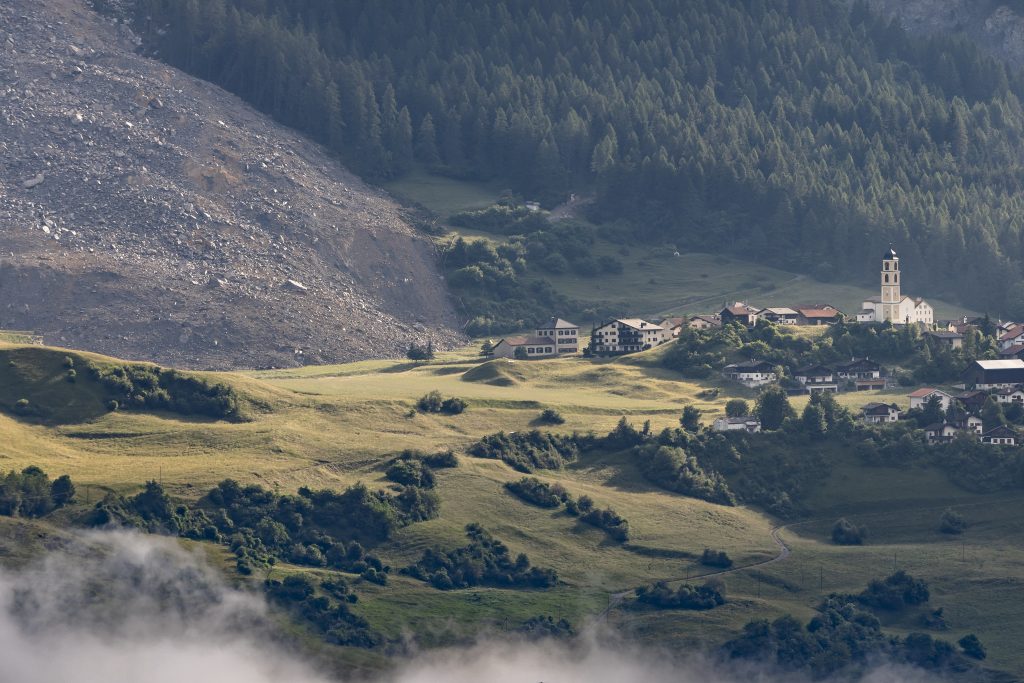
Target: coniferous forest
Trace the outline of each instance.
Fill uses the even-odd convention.
[[[417,164],[456,178],[500,181],[523,196],[554,206],[571,192],[595,195],[588,218],[624,239],[732,254],[826,277],[873,281],[881,246],[892,242],[914,269],[914,293],[944,296],[999,314],[1024,297],[1024,106],[1024,76],[958,38],[914,38],[858,2],[834,0],[524,0],[520,2],[445,0],[138,0],[136,23],[148,50],[170,63],[220,85],[329,147],[362,175],[379,180],[401,175]]]

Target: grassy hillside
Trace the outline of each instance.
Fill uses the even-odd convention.
[[[174,496],[193,501],[225,476],[291,493],[301,486],[340,488],[359,481],[384,487],[383,462],[404,448],[457,450],[488,433],[530,429],[543,406],[557,408],[567,421],[555,431],[608,431],[623,414],[636,424],[649,419],[655,429],[675,425],[684,404],[695,403],[713,417],[734,393],[727,390],[711,401],[696,396],[707,385],[685,381],[651,364],[658,350],[619,361],[480,362],[473,349],[446,354],[427,364],[386,361],[218,376],[258,409],[244,423],[191,418],[166,412],[116,411],[94,415],[75,406],[87,404],[87,386],[49,385],[67,351],[42,349],[19,357],[24,377],[35,358],[37,382],[25,380],[16,391],[47,398],[55,411],[66,394],[69,405],[60,424],[42,424],[0,411],[0,469],[19,469],[35,463],[54,475],[68,473],[79,485],[80,503],[95,502],[103,491],[134,492],[148,479],[159,479]],[[502,484],[523,476],[500,462],[459,455],[459,468],[438,472],[441,517],[404,528],[375,552],[395,568],[415,560],[426,546],[462,546],[464,525],[479,521],[516,553],[526,551],[535,565],[557,568],[563,583],[549,591],[484,588],[444,592],[395,574],[387,587],[358,584],[360,600],[354,609],[385,635],[398,638],[411,629],[424,645],[458,642],[488,628],[499,630],[541,613],[565,617],[580,625],[602,611],[614,594],[657,579],[680,580],[710,571],[696,560],[705,546],[726,550],[739,566],[769,560],[780,552],[771,530],[782,522],[749,507],[725,507],[655,489],[623,454],[597,453],[559,471],[542,471],[534,476],[611,507],[630,521],[631,539],[624,547],[563,513],[530,506],[505,491]],[[1019,524],[1023,501],[1017,496],[981,496],[962,492],[935,470],[869,468],[826,443],[820,448],[834,470],[810,501],[812,517],[789,524],[778,533],[793,552],[780,561],[726,575],[729,604],[709,612],[611,610],[610,624],[650,642],[717,642],[733,635],[749,619],[787,613],[806,618],[825,593],[861,590],[869,579],[887,574],[895,564],[931,582],[934,606],[944,607],[951,631],[936,635],[952,639],[975,631],[989,649],[991,664],[1024,675],[1024,657],[1017,646],[1024,627],[1012,612],[1023,580],[1024,531]],[[412,410],[416,399],[432,389],[467,400],[467,412],[456,416],[423,415]],[[827,539],[832,523],[842,515],[870,528],[869,544],[862,547],[835,547]],[[971,523],[962,538],[937,533],[939,513],[954,504]],[[909,612],[889,624],[897,632],[921,629]],[[851,406],[883,396],[867,393],[842,396]],[[12,384],[0,383],[0,405],[8,406]],[[272,571],[278,576],[298,569],[284,564]],[[4,353],[26,354],[24,348],[0,347]],[[361,652],[350,655],[364,663],[372,658]]]
[[[741,300],[756,305],[793,306],[803,304],[829,303],[854,316],[866,297],[878,295],[878,288],[842,283],[823,283],[806,273],[797,273],[774,267],[768,262],[744,261],[734,257],[687,251],[685,244],[659,247],[614,244],[599,238],[593,249],[594,257],[611,256],[623,263],[623,273],[586,278],[571,274],[544,276],[558,292],[579,303],[579,309],[604,307],[649,317],[716,312],[727,302]],[[503,236],[446,225],[444,220],[457,212],[485,208],[498,200],[497,186],[438,177],[419,171],[385,185],[400,200],[421,205],[436,214],[450,232],[441,241],[449,241],[453,235],[502,241]],[[907,294],[926,297],[934,307],[937,320],[977,314],[960,305],[936,299],[921,287],[915,289],[914,264],[907,263]],[[915,266],[923,272],[916,282],[923,282],[925,265],[918,262]],[[525,278],[528,283],[541,278],[535,273]],[[866,272],[863,279],[870,281],[876,274]],[[584,326],[594,321],[576,320]],[[681,256],[673,256],[677,248]]]

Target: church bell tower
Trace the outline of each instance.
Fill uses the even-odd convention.
[[[891,246],[883,256],[881,278],[881,296],[883,319],[899,323],[899,309],[902,298],[900,284],[899,258]]]

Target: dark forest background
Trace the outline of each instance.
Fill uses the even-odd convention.
[[[792,269],[873,282],[880,254],[890,241],[915,268],[914,293],[955,299],[978,309],[1004,313],[1024,298],[1024,171],[1024,76],[954,37],[913,38],[857,1],[852,5],[836,0],[385,0],[138,0],[136,23],[148,49],[170,63],[224,87],[336,151],[350,166],[373,181],[397,177],[419,163],[434,173],[475,180],[498,179],[522,195],[554,206],[571,192],[595,194],[588,218],[627,234],[632,240],[735,255]]]

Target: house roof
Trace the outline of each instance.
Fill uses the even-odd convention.
[[[803,376],[823,374],[830,375],[834,372],[829,368],[823,365],[812,365],[802,368],[800,368],[795,371],[795,375]]]
[[[654,323],[641,319],[615,319],[619,323],[635,329],[653,330],[656,329],[664,329],[663,327]]]
[[[761,368],[767,366],[770,368],[774,366],[766,361],[760,360],[751,360],[728,365],[725,369],[734,369],[736,370],[753,369]]]
[[[776,315],[781,315],[792,316],[799,315],[797,311],[793,309],[784,307],[769,307],[763,309],[759,311],[759,315],[767,312]]]
[[[508,337],[500,340],[495,346],[505,343],[514,347],[519,346],[542,345],[550,345],[553,343],[551,337],[527,336],[522,336]]]
[[[883,260],[898,260],[898,256],[890,244],[889,249],[885,252],[883,256]]]
[[[1024,360],[1018,359],[1006,359],[1002,360],[979,360],[975,361],[977,366],[984,370],[990,371],[995,370],[1024,370]]]
[[[983,433],[983,437],[992,438],[1008,438],[1006,437],[1018,438],[1019,436],[1017,431],[1005,425],[1001,425]]]
[[[956,395],[955,394],[955,398],[962,401],[980,398],[987,398],[988,395],[987,392],[980,390],[973,390],[969,391],[962,392]]]
[[[797,309],[800,315],[806,318],[832,318],[838,316],[840,311],[832,307],[826,306],[821,306],[817,307],[810,307]]]
[[[724,310],[734,315],[740,316],[744,315],[757,314],[758,310],[742,302],[737,302],[731,305],[726,306]]]
[[[880,364],[868,358],[863,358],[861,359],[851,359],[850,361],[836,364],[835,367],[838,370],[851,368],[855,366],[868,366],[874,368],[881,368]]]
[[[1024,393],[1024,389],[1019,386],[1015,387],[1004,387],[995,390],[991,393],[1003,396],[1007,396],[1012,395],[1018,393]]]
[[[927,432],[941,432],[944,428],[948,426],[953,427],[944,422],[940,422],[938,423],[934,423],[925,427],[924,430]]]
[[[687,318],[677,317],[669,317],[660,321],[659,323],[663,329],[673,329],[681,326],[687,322]]]
[[[546,324],[538,327],[538,329],[579,329],[579,326],[560,318],[551,317]]]
[[[741,425],[755,424],[759,425],[760,421],[756,417],[747,416],[745,417],[733,417],[717,418],[728,424],[743,424]]]
[[[883,413],[888,414],[889,411],[895,409],[898,411],[899,409],[895,404],[891,405],[877,402],[872,402],[863,406],[862,410],[865,413]]]
[[[715,314],[703,314],[691,316],[689,320],[691,321],[699,319],[712,324],[721,324],[721,319],[719,315]]]
[[[1008,341],[1024,334],[1024,324],[1017,324],[999,336],[1000,341]]]
[[[931,388],[921,388],[907,395],[911,398],[924,398],[936,393],[942,394],[948,397],[950,395],[945,392],[937,389]]]
[[[1024,353],[1024,344],[1015,344],[1007,348],[999,351],[999,355],[1004,356],[1016,357]]]

